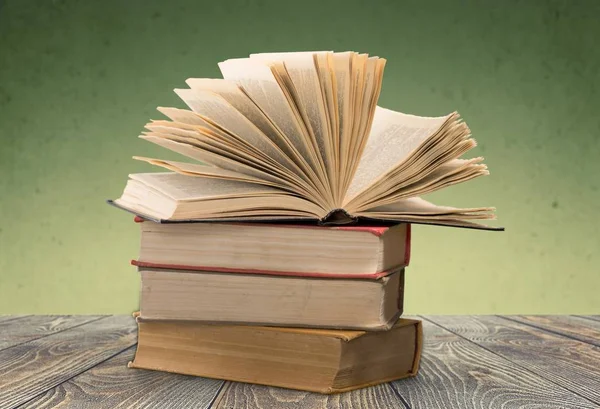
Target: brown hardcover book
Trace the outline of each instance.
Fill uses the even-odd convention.
[[[139,262],[142,281],[140,303],[141,316],[146,319],[163,320],[180,320],[292,327],[313,327],[378,331],[390,329],[402,313],[404,285],[404,269],[394,270],[372,278],[313,277],[266,274],[156,269],[142,266]]]
[[[138,345],[134,361],[130,363],[130,367],[164,371],[192,375],[325,393],[341,392],[417,375],[422,344],[422,329],[420,321],[409,319],[399,319],[389,332],[374,332],[244,326],[226,326],[176,321],[147,321],[138,317]]]

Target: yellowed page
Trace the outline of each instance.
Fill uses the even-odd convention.
[[[340,207],[342,196],[340,186],[339,128],[339,124],[337,102],[337,93],[335,75],[333,71],[333,53],[318,53],[314,55],[316,65],[319,75],[322,99],[325,103],[325,112],[328,124],[328,132],[330,139],[330,143],[332,154],[332,167],[335,173],[332,180],[337,185],[336,196],[336,202]]]
[[[425,141],[439,130],[449,117],[421,117],[399,113],[381,107],[377,107],[370,134],[355,174],[344,199],[346,204],[360,193],[367,189],[387,173],[402,163]]]
[[[398,221],[419,223],[444,225],[458,227],[464,227],[493,230],[496,228],[472,222],[475,220],[491,220],[495,219],[494,208],[489,207],[471,208],[457,208],[445,206],[438,206],[418,197],[403,199],[397,202],[365,211],[356,213],[355,216]]]
[[[383,73],[386,60],[376,57],[372,57],[367,60],[365,69],[363,98],[361,104],[363,114],[360,117],[358,136],[353,152],[350,157],[353,159],[345,176],[344,190],[347,190],[349,184],[353,178],[361,158],[370,133],[377,103],[381,89]]]
[[[213,149],[217,149],[227,152],[228,156],[233,157],[239,156],[244,157],[250,157],[255,161],[257,156],[256,152],[245,145],[236,144],[234,140],[220,132],[212,132],[210,129],[198,126],[189,125],[177,122],[161,121],[154,121],[145,125],[145,128],[151,132],[144,132],[145,135],[153,135],[190,143],[199,144],[203,147],[209,146]],[[261,165],[264,162],[260,160]]]
[[[193,146],[188,144],[175,141],[152,135],[144,135],[139,137],[148,141],[192,159],[211,164],[220,168],[244,174],[251,177],[265,180],[276,183],[281,183],[282,179],[270,174],[241,163],[222,156]]]
[[[233,217],[234,214],[238,216],[249,215],[280,215],[289,214],[290,211],[299,212],[304,212],[304,216],[312,214],[316,218],[326,214],[324,210],[315,204],[307,200],[288,193],[280,192],[269,193],[249,194],[242,197],[231,197],[215,198],[208,200],[191,199],[184,201],[190,204],[184,203],[178,206],[176,213],[177,217],[190,218],[194,218]],[[213,179],[208,179],[220,182],[224,180]],[[282,211],[286,213],[279,213]]]
[[[129,175],[131,179],[145,184],[173,199],[179,201],[213,200],[217,199],[234,198],[248,196],[260,196],[272,194],[282,194],[285,193],[276,188],[243,182],[197,177],[193,177],[170,172],[166,173],[160,172],[158,173],[142,173]]]
[[[313,203],[289,193],[269,187],[244,182],[210,178],[185,176],[175,173],[147,173],[143,174],[132,174],[121,197],[114,202],[135,212],[158,218],[174,220],[197,219],[209,219],[214,217],[253,216],[277,216],[294,215],[318,217],[326,211]]]
[[[203,118],[195,112],[174,108],[159,107],[158,110],[166,116],[176,122],[196,126],[195,130],[201,135],[195,137],[212,146],[220,149],[220,154],[224,154],[224,149],[227,153],[227,155],[231,160],[236,160],[236,156],[246,159],[243,162],[262,169],[263,168],[273,173],[280,175],[289,179],[301,180],[297,173],[287,168],[278,162],[271,156],[251,144],[246,143],[237,136],[228,132],[226,128],[219,128]]]
[[[391,204],[371,209],[371,212],[385,212],[410,215],[444,215],[463,214],[487,212],[494,209],[489,207],[467,208],[458,208],[447,206],[439,206],[419,197],[412,197],[403,199]]]
[[[339,163],[340,169],[339,174],[343,177],[348,174],[348,165],[350,152],[349,149],[353,123],[353,119],[351,115],[352,110],[351,101],[351,66],[350,61],[352,57],[352,52],[347,52],[343,53],[334,53],[332,56],[332,66],[336,84],[336,102],[338,113],[337,112],[338,125],[337,146],[339,146]],[[346,181],[342,179],[342,185],[347,185]]]
[[[272,158],[278,163],[287,168],[294,169],[295,165],[293,163],[258,127],[218,94],[208,91],[188,89],[176,89],[175,91],[180,97],[194,112],[207,118],[243,141]]]
[[[319,73],[315,64],[314,55],[307,53],[291,53],[282,60],[285,68],[283,75],[288,75],[291,82],[289,90],[306,127],[311,137],[315,142],[316,148],[330,181],[334,172],[332,167],[333,157],[333,151],[329,123],[319,77]]]
[[[315,187],[292,173],[279,173],[274,169],[267,166],[258,165],[252,158],[237,148],[230,149],[221,144],[202,135],[197,135],[193,138],[180,138],[170,133],[172,128],[164,127],[158,127],[160,132],[156,133],[147,133],[143,138],[153,137],[166,140],[173,143],[167,145],[155,139],[150,141],[176,151],[185,155],[193,154],[204,158],[202,161],[228,170],[240,172],[269,182],[287,186],[291,190],[317,203],[323,203],[323,199]]]
[[[193,137],[184,137],[177,134],[162,130],[158,132],[144,132],[143,136],[157,137],[181,143],[228,158],[230,160],[283,177],[287,177],[287,174],[281,172],[279,168],[273,166],[257,157],[255,153],[241,147],[236,146],[230,143],[224,143],[218,139],[199,133]]]
[[[440,166],[454,159],[458,158],[476,146],[476,141],[470,138],[470,132],[465,123],[451,123],[445,125],[435,136],[431,138],[418,148],[417,153],[412,155],[402,166],[402,178],[396,182],[398,188],[410,185],[426,177]]]
[[[307,135],[305,141],[309,149],[311,160],[314,164],[314,168],[316,173],[327,187],[329,184],[323,159],[319,152],[318,146],[315,135],[311,128],[309,119],[305,114],[294,84],[283,61],[272,61],[268,65],[274,77],[279,85],[292,110],[297,122],[301,126],[303,135]]]
[[[446,216],[437,216],[433,217],[429,216],[415,216],[399,215],[391,213],[381,213],[361,212],[355,216],[366,217],[385,220],[408,223],[428,224],[455,227],[459,227],[486,230],[502,230],[504,229],[482,224],[482,223],[471,221],[475,219],[466,220],[454,217]],[[491,217],[477,218],[483,220],[493,220],[494,216],[489,216]]]
[[[303,158],[307,160],[313,168],[316,164],[312,158],[311,149],[307,139],[308,135],[304,133],[302,125],[297,120],[293,110],[269,67],[259,62],[253,62],[248,59],[232,59],[219,63],[219,67],[225,79],[235,81],[264,113],[297,150]]]
[[[311,202],[275,188],[244,182],[210,178],[185,176],[177,173],[142,173],[130,175],[130,179],[122,197],[116,202],[130,208],[138,208],[142,209],[148,205],[156,204],[162,200],[160,195],[170,199],[176,206],[173,213],[168,216],[168,207],[161,210],[155,208],[153,213],[160,213],[172,219],[200,219],[216,217],[230,217],[234,215],[284,215],[292,213],[306,216],[311,214],[316,217],[326,212]]]
[[[174,122],[154,120],[145,128],[153,130],[160,126],[178,128],[177,135],[198,138],[198,133],[212,140],[217,140],[221,143],[241,150],[247,153],[252,150],[253,156],[257,156],[271,163],[277,163],[254,146],[248,143],[236,135],[219,126],[210,118],[203,118],[199,114],[192,111],[182,109],[165,107],[159,107],[157,110]],[[170,128],[171,132],[175,132],[175,130]]]
[[[180,122],[176,122],[164,120],[154,120],[151,122],[146,124],[145,127],[148,130],[152,132],[165,133],[170,133],[181,136],[189,138],[197,138],[199,134],[198,130],[198,126],[191,125]]]
[[[391,192],[386,195],[368,203],[362,204],[358,209],[347,210],[352,212],[359,211],[366,211],[373,208],[389,204],[405,198],[424,195],[443,188],[470,180],[477,177],[489,174],[486,165],[478,163],[484,159],[480,157],[469,160],[455,159],[442,165],[425,177],[416,181],[415,183],[396,189],[397,183],[391,178],[387,185],[382,188]]]
[[[266,161],[272,165],[275,161],[263,155],[253,147],[245,143],[239,143],[239,139],[223,130],[194,112],[186,110],[174,108],[159,107],[158,110],[173,121],[169,123],[168,121],[154,121],[146,125],[147,129],[164,133],[168,129],[168,133],[201,140],[212,145],[217,145],[223,148],[226,146],[229,152],[241,151],[255,159],[259,159],[261,163]]]
[[[211,91],[218,94],[249,120],[257,127],[290,158],[303,170],[297,170],[301,176],[307,170],[308,165],[289,140],[269,119],[261,110],[235,82],[222,79],[191,78],[186,81],[192,90],[205,91]],[[309,178],[305,174],[304,178]]]
[[[351,175],[356,167],[360,158],[357,155],[357,149],[362,138],[359,134],[360,125],[362,121],[362,117],[369,114],[362,106],[362,101],[364,90],[365,68],[369,57],[365,54],[351,53],[350,60],[350,92],[348,102],[350,109],[350,118],[352,118],[352,124],[344,150],[346,157],[343,178],[343,182],[344,190],[347,190]]]
[[[318,150],[329,176],[333,173],[331,168],[333,153],[328,117],[320,83],[319,73],[315,64],[314,55],[307,54],[292,56],[284,60],[286,70],[293,83],[299,108],[306,122],[310,125],[309,129],[316,140]]]
[[[276,70],[259,62],[248,59],[233,59],[218,64],[225,79],[236,81],[241,88],[266,115],[270,120],[288,139],[308,165],[306,173],[310,175],[313,183],[321,196],[333,206],[330,191],[323,166],[317,153],[315,144],[302,119],[299,114],[288,90],[280,78],[276,78]]]
[[[435,172],[441,167],[464,154],[477,145],[475,141],[469,138],[468,127],[463,123],[450,122],[443,125],[437,133],[417,148],[408,159],[374,183],[368,189],[348,203],[345,208],[349,212],[370,207],[371,204],[390,197],[395,192],[403,192],[408,187],[417,184],[423,179],[427,180],[431,173]],[[457,183],[463,178],[458,175],[456,180],[448,181],[452,184]],[[401,198],[407,196],[400,193]]]
[[[130,176],[123,193],[119,199],[115,200],[116,204],[135,213],[159,219],[178,220],[209,220],[216,219],[227,220],[243,218],[247,220],[293,218],[318,218],[324,211],[308,201],[283,192],[278,193],[255,189],[248,191],[244,187],[236,186],[245,183],[222,180],[183,176],[187,179],[199,179],[190,187],[187,182],[164,177],[166,174],[135,174]],[[242,193],[238,196],[226,193],[231,190]]]
[[[330,53],[334,52],[330,50],[328,51],[312,51],[290,52],[278,52],[262,53],[258,53],[250,54],[249,59],[257,61],[269,62],[276,61],[281,61],[291,56],[302,55],[310,55]]]
[[[158,107],[157,110],[167,117],[173,121],[182,123],[210,128],[212,128],[212,125],[197,114],[191,111],[177,108],[167,107]]]
[[[241,173],[219,168],[214,166],[210,166],[190,163],[151,158],[146,157],[134,156],[133,159],[146,162],[153,165],[158,166],[183,175],[194,177],[210,177],[220,179],[239,181],[275,187],[281,189],[289,189],[288,185],[268,181],[261,179],[252,177]]]
[[[352,133],[350,141],[350,157],[354,158],[356,150],[361,138],[360,131],[360,127],[364,117],[368,115],[368,112],[363,105],[363,100],[365,89],[365,80],[368,58],[367,54],[358,54],[354,53],[352,60],[352,92],[353,122]]]
[[[446,174],[441,177],[439,177],[435,180],[425,181],[422,183],[416,183],[410,190],[412,191],[408,194],[403,194],[402,197],[407,197],[410,195],[417,195],[419,196],[431,193],[440,189],[449,187],[453,185],[465,182],[481,176],[489,175],[486,165],[480,164],[478,165],[469,165],[455,172]]]

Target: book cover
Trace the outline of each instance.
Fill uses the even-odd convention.
[[[278,328],[268,327],[217,325],[175,321],[165,322],[148,321],[138,317],[139,334],[136,355],[129,367],[170,372],[324,393],[337,393],[417,375],[423,342],[421,321],[401,318],[389,331],[374,333],[359,331],[346,331],[323,329]]]

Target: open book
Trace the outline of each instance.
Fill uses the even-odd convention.
[[[494,219],[493,207],[458,208],[435,205],[419,197],[442,188],[489,173],[481,158],[459,159],[476,145],[467,126],[456,112],[440,117],[422,117],[404,114],[377,106],[386,59],[350,52],[298,52],[260,54],[218,63],[224,79],[187,79],[188,88],[174,90],[190,109],[158,108],[168,119],[149,122],[141,138],[182,155],[193,161],[174,161],[140,157],[134,158],[165,168],[171,172],[132,174],[121,197],[114,204],[147,218],[160,221],[221,220],[317,220],[325,224],[345,224],[361,218],[398,222],[422,223],[490,229],[498,229],[478,224],[475,220]]]

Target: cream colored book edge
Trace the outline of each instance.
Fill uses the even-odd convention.
[[[139,223],[141,227],[140,256],[133,264],[145,267],[170,268],[190,270],[242,272],[250,270],[255,273],[264,272],[275,274],[296,275],[356,277],[369,278],[395,268],[408,265],[410,252],[410,225],[402,224],[389,227],[327,227],[237,223],[209,223],[163,224],[145,221]]]
[[[328,328],[370,331],[387,331],[393,326],[402,313],[404,288],[404,269],[391,270],[388,275],[375,279],[292,277],[267,275],[222,273],[153,269],[140,269],[142,280],[140,305],[141,317],[146,321],[188,321],[240,325],[315,328]]]

